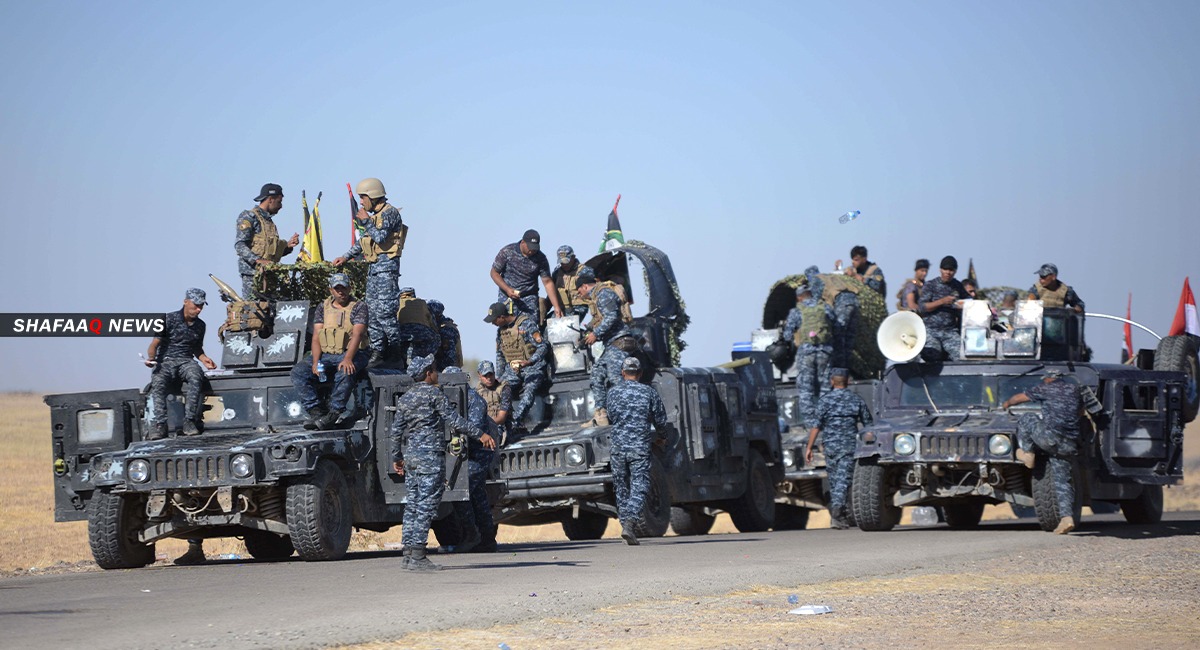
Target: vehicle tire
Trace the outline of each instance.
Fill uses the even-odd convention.
[[[1200,360],[1197,356],[1199,344],[1196,338],[1186,334],[1163,338],[1157,346],[1153,365],[1155,371],[1173,371],[1184,372],[1187,376],[1187,384],[1183,395],[1182,415],[1184,423],[1190,423],[1195,419],[1200,408],[1200,388],[1198,384],[1200,377]]]
[[[115,494],[107,491],[97,490],[93,495],[88,511],[88,528],[89,544],[96,563],[104,569],[139,568],[153,563],[155,559],[154,544],[144,544],[137,541],[144,515],[144,498],[132,495]]]
[[[808,509],[802,507],[791,505],[776,504],[775,511],[775,521],[773,529],[777,531],[792,530],[804,530],[807,526],[810,513]]]
[[[982,501],[966,501],[959,503],[941,505],[945,521],[951,529],[970,529],[978,527],[986,504]]]
[[[243,541],[247,551],[253,558],[260,560],[281,560],[290,557],[295,551],[290,537],[260,530],[246,531]]]
[[[899,523],[902,509],[892,503],[893,489],[889,468],[879,465],[872,459],[861,459],[855,465],[852,486],[852,507],[856,525],[863,531],[889,531]]]
[[[642,515],[639,522],[635,526],[635,534],[639,537],[662,537],[667,531],[670,525],[671,509],[670,490],[665,471],[657,457],[652,455],[650,466],[650,487],[646,497]]]
[[[307,561],[335,560],[344,556],[348,548],[352,530],[352,505],[347,483],[339,468],[330,460],[320,459],[313,473],[300,479],[287,487],[286,510],[291,540],[301,558]]]
[[[1035,505],[1035,509],[1040,526],[1043,531],[1052,532],[1058,525],[1060,520],[1066,514],[1059,513],[1052,477],[1050,475],[1050,466],[1045,456],[1039,453],[1032,475],[1032,488]],[[1082,518],[1082,508],[1081,477],[1077,462],[1073,464],[1072,479],[1075,490],[1075,503],[1072,515],[1078,528]]]
[[[711,529],[715,520],[715,516],[705,513],[701,508],[693,507],[672,506],[670,518],[671,528],[677,535],[683,536],[707,534]]]
[[[601,539],[606,531],[610,518],[606,515],[580,510],[578,519],[568,516],[562,520],[561,524],[565,535],[570,541],[585,541]]]
[[[741,532],[757,532],[766,531],[775,524],[775,486],[769,468],[759,452],[755,449],[750,449],[747,458],[747,482],[745,492],[730,504],[729,513],[736,528]]]
[[[1136,499],[1120,501],[1120,508],[1127,522],[1135,524],[1153,524],[1161,522],[1163,511],[1163,490],[1161,485],[1144,485],[1141,493]]]

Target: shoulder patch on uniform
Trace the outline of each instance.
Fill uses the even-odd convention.
[[[532,338],[533,338],[535,342],[540,344],[542,341],[542,335],[540,331],[534,331],[532,334]]]
[[[238,223],[238,228],[241,230],[247,229],[251,227],[251,223],[248,220],[242,219]]]

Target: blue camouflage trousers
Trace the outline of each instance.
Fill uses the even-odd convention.
[[[846,368],[850,367],[851,354],[855,346],[858,326],[859,300],[857,294],[850,291],[843,291],[835,296],[832,307],[835,315],[835,321],[832,328],[834,341],[832,355],[830,361],[833,367]]]
[[[386,352],[389,346],[398,345],[400,338],[399,326],[396,317],[399,305],[398,267],[394,266],[369,274],[366,282],[365,301],[369,308],[368,335],[372,351],[380,353]]]
[[[257,293],[254,281],[254,274],[241,274],[242,291],[241,296],[243,300],[252,301],[257,299]]]
[[[536,292],[533,294],[514,299],[509,297],[502,291],[498,291],[498,296],[497,301],[503,303],[511,302],[512,306],[512,312],[515,314],[523,313],[529,316],[536,322],[539,315],[539,294]]]
[[[817,426],[817,404],[820,398],[831,390],[830,379],[831,367],[830,363],[831,351],[828,346],[803,345],[797,353],[796,370],[797,368],[796,383],[798,394],[797,404],[801,420],[808,430]]]
[[[649,455],[625,455],[614,450],[610,458],[610,465],[614,490],[619,517],[620,521],[640,522],[650,486],[650,471],[651,461]]]
[[[846,509],[849,499],[852,483],[855,460],[853,447],[835,443],[831,445],[823,439],[823,447],[830,493],[829,511],[832,517],[843,519],[847,514]],[[822,433],[823,438],[827,434]]]
[[[491,510],[485,487],[487,475],[495,453],[480,446],[470,449],[468,457],[468,469],[470,504],[470,510],[474,524],[484,538],[488,538],[492,533],[494,526]]]
[[[404,367],[407,368],[407,361],[412,358],[421,357],[436,353],[440,345],[440,338],[434,330],[425,325],[414,323],[405,323],[397,326],[397,339],[407,348],[407,352],[404,356]]]
[[[169,393],[182,388],[184,396],[184,421],[197,421],[204,378],[203,370],[193,359],[189,358],[169,358],[161,360],[152,373],[149,393],[153,406],[153,423],[158,424],[167,424],[167,401]]]
[[[920,357],[927,362],[938,362],[948,360],[956,361],[961,360],[961,339],[959,331],[951,329],[941,329],[929,328],[926,332],[926,341]]]
[[[365,372],[368,359],[365,352],[359,351],[353,360],[357,371],[352,375],[347,375],[337,368],[344,358],[344,353],[333,354],[325,353],[321,354],[321,363],[325,365],[327,379],[332,376],[332,389],[329,400],[329,410],[339,412],[344,411],[350,396],[357,382]],[[304,410],[309,411],[321,405],[321,401],[317,393],[317,388],[320,384],[318,376],[312,373],[313,358],[309,353],[291,370],[291,382],[299,394]]]
[[[406,473],[404,478],[407,494],[402,526],[402,545],[407,548],[426,545],[431,524],[436,516],[445,486],[445,469],[443,464],[438,472],[430,473]]]
[[[607,389],[622,381],[621,369],[623,362],[630,355],[609,342],[605,344],[603,351],[592,367],[590,378],[590,386],[594,400],[596,410],[606,408]]]
[[[1025,413],[1018,417],[1017,428],[1018,446],[1024,451],[1043,454],[1047,456],[1045,471],[1049,472],[1055,494],[1059,517],[1071,516],[1074,512],[1075,498],[1075,489],[1072,481],[1078,448],[1075,440],[1047,428],[1043,420],[1032,413]]]
[[[538,393],[546,381],[544,368],[535,372],[526,367],[521,372],[520,396],[514,403],[510,421],[512,427],[522,426],[524,417],[534,404]]]

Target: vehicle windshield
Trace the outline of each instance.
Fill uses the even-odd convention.
[[[988,404],[985,394],[983,377],[978,375],[966,375],[926,376],[923,383],[921,375],[916,374],[902,380],[900,399],[900,406],[930,407],[930,398],[940,409],[949,406],[971,406]],[[925,394],[928,387],[928,396]]]
[[[547,401],[551,403],[545,411],[549,418],[548,426],[558,426],[566,424],[581,424],[588,421],[593,417],[594,403],[590,388],[584,387],[576,390],[552,394]]]
[[[998,403],[1002,403],[1017,394],[1022,393],[1029,388],[1043,383],[1043,376],[1041,372],[1017,377],[998,377]],[[1075,377],[1068,375],[1064,375],[1061,380],[1074,384],[1078,383]]]

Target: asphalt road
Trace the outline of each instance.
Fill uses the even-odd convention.
[[[596,542],[547,542],[504,546],[499,554],[436,557],[444,570],[420,575],[401,570],[399,552],[351,554],[346,560],[328,563],[224,561],[197,567],[165,567],[0,580],[0,648],[71,647],[132,649],[169,647],[240,648],[307,648],[394,638],[415,630],[484,626],[523,619],[565,616],[609,605],[667,596],[722,593],[751,585],[793,585],[864,576],[931,570],[1011,553],[1069,547],[1071,539],[1040,532],[1032,522],[994,522],[974,531],[952,531],[946,528],[899,528],[889,533],[824,530],[661,538],[631,549],[616,539]],[[1118,515],[1089,518],[1078,534],[1130,538],[1200,534],[1200,513],[1168,513],[1166,522],[1151,528],[1124,525]]]

